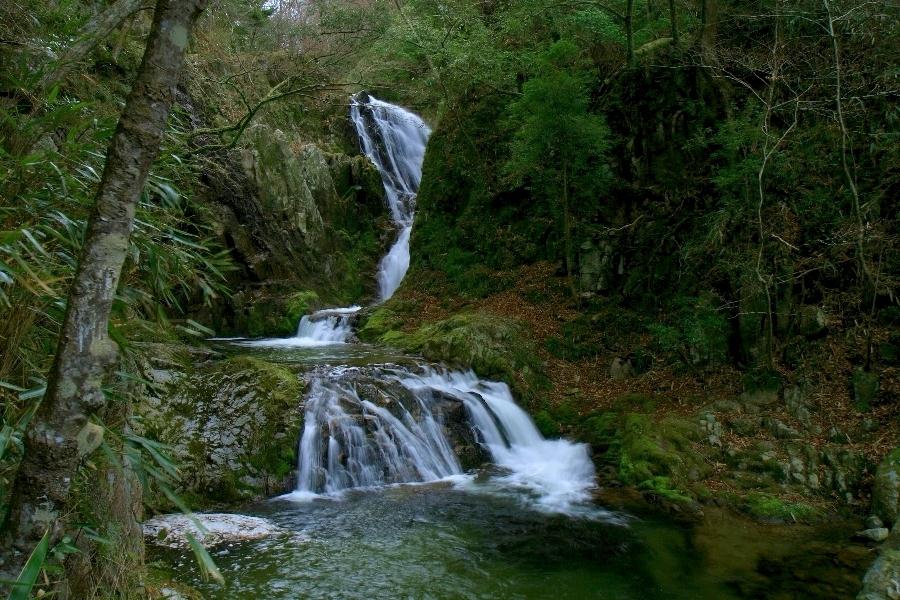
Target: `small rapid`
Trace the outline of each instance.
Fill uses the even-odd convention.
[[[422,366],[413,369],[391,365],[378,365],[365,368],[331,367],[313,378],[306,400],[305,423],[300,443],[297,500],[337,494],[346,490],[404,483],[421,483],[452,479],[462,484],[469,482],[459,455],[466,455],[473,468],[485,463],[494,464],[489,488],[518,490],[535,508],[564,513],[589,500],[594,483],[594,467],[585,444],[543,439],[528,415],[516,404],[506,384],[481,380],[473,373]]]
[[[345,344],[353,332],[352,319],[361,308],[359,305],[350,307],[325,309],[302,317],[295,336],[288,338],[267,338],[255,340],[242,340],[234,343],[244,346],[254,347],[289,348],[309,348],[339,344]]]

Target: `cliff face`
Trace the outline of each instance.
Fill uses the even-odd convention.
[[[316,144],[305,142],[301,135],[260,123],[249,128],[239,148],[208,162],[202,175],[206,190],[205,201],[214,208],[215,226],[238,268],[231,276],[233,295],[203,315],[219,332],[241,335],[285,335],[293,332],[302,313],[319,306],[347,304],[372,296],[378,258],[383,252],[392,231],[379,173],[364,156],[326,152]]]

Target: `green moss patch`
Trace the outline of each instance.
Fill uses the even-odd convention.
[[[757,492],[749,494],[742,502],[741,506],[745,511],[754,517],[766,520],[783,521],[787,522],[794,521],[812,521],[818,519],[822,512],[810,504],[783,500],[771,494]]]
[[[700,437],[697,426],[691,421],[678,417],[670,416],[657,420],[652,415],[639,412],[605,412],[588,417],[579,435],[591,444],[597,452],[598,460],[615,468],[622,483],[643,489],[668,500],[678,502],[688,502],[693,497],[690,482],[699,479],[708,469],[702,459],[692,448],[692,443]],[[626,401],[638,409],[642,403],[647,406],[649,400],[638,397]]]
[[[359,331],[360,339],[390,345],[454,367],[474,369],[479,375],[505,381],[527,400],[534,398],[534,393],[545,386],[546,382],[535,348],[522,324],[505,318],[478,311],[461,313],[441,321],[425,324],[410,332],[399,329],[404,320],[401,314],[389,307],[382,307],[373,312]]]

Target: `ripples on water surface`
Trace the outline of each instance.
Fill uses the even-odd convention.
[[[220,544],[209,550],[229,584],[225,588],[201,582],[189,550],[152,549],[151,556],[177,565],[175,577],[200,589],[207,598],[313,599],[326,598],[366,599],[387,598],[446,599],[673,599],[722,600],[744,598],[849,598],[858,587],[858,570],[840,566],[840,560],[859,561],[859,552],[844,556],[834,542],[847,533],[839,532],[828,547],[822,533],[800,526],[795,528],[759,526],[730,518],[714,519],[700,530],[651,519],[629,519],[625,526],[620,515],[599,510],[586,517],[572,517],[529,510],[513,496],[460,490],[447,482],[346,492],[339,498],[298,502],[276,499],[249,507],[248,513],[261,516],[294,533],[261,540]],[[798,579],[796,567],[809,576],[807,580]]]

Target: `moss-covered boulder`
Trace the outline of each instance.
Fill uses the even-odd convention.
[[[536,349],[522,324],[504,317],[478,311],[458,313],[445,320],[423,324],[411,332],[400,329],[405,318],[392,307],[381,307],[370,314],[358,332],[361,340],[389,345],[410,352],[417,353],[430,360],[442,362],[454,367],[471,368],[480,375],[505,381],[518,393],[528,400],[543,383],[543,373]]]
[[[893,529],[888,539],[882,546],[878,557],[863,578],[863,587],[856,600],[897,600],[900,596],[900,524],[896,524]]]
[[[710,470],[702,457],[694,449],[691,443],[700,441],[701,431],[694,421],[674,416],[667,416],[659,419],[641,410],[651,407],[653,403],[644,397],[624,398],[622,404],[631,404],[632,410],[611,411],[593,415],[584,421],[579,437],[591,444],[600,462],[614,468],[619,481],[624,484],[635,486],[665,500],[685,504],[692,503],[691,483],[698,480]]]
[[[147,436],[169,445],[182,471],[182,491],[196,498],[199,503],[236,501],[276,494],[292,489],[294,485],[297,445],[303,416],[302,405],[303,386],[297,374],[284,367],[249,357],[236,357],[206,363],[192,372],[173,379],[168,385],[168,392],[149,402],[141,410]]]
[[[876,471],[872,492],[872,513],[888,524],[900,522],[900,446],[888,454],[879,465]]]
[[[289,336],[295,333],[302,317],[323,305],[315,291],[307,290],[297,292],[279,286],[241,290],[233,295],[231,301],[233,312],[226,328],[219,330],[224,333],[240,335],[248,337],[277,336]]]

